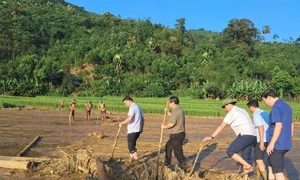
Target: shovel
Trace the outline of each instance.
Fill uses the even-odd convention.
[[[201,143],[201,145],[197,154],[196,158],[190,171],[189,175],[190,177],[193,173],[193,171],[197,162],[199,156],[204,146],[205,148],[205,146],[209,144],[203,143],[205,144]]]
[[[113,159],[113,157],[115,149],[119,136],[120,132],[122,127],[119,127],[116,137],[113,147],[112,154],[110,159]]]
[[[158,169],[160,155],[160,152],[162,144],[163,130],[163,128],[161,128],[161,132],[159,146],[157,160],[157,171]],[[166,117],[166,113],[164,113],[164,116],[162,124],[166,123],[165,122]],[[168,108],[168,103],[167,101],[166,108]]]

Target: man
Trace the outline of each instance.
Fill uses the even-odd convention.
[[[99,103],[98,108],[100,111],[102,122],[102,124],[105,120],[106,122],[106,108],[105,103],[101,100]]]
[[[179,168],[184,169],[182,170],[187,171],[186,160],[185,156],[183,154],[183,139],[184,141],[186,135],[185,132],[185,114],[184,112],[179,105],[179,98],[175,96],[171,96],[173,97],[170,97],[168,103],[168,107],[172,109],[172,113],[170,113],[168,109],[165,109],[165,113],[167,113],[169,117],[168,123],[166,125],[162,124],[161,128],[165,129],[169,129],[170,135],[170,137],[165,146],[166,153],[165,156],[165,160],[164,164],[167,166],[171,165],[172,152],[174,149],[174,154],[179,164]]]
[[[91,101],[89,101],[86,105],[86,115],[85,120],[88,121],[90,120],[91,112],[93,105]]]
[[[256,161],[256,179],[258,179],[259,180],[262,175],[263,179],[263,180],[267,180],[267,173],[265,165],[263,160],[264,160],[265,151],[269,141],[269,114],[261,109],[259,107],[259,102],[256,100],[250,100],[247,104],[247,105],[249,109],[253,114],[253,122],[255,127],[257,138],[257,143],[254,148],[254,152]]]
[[[208,141],[213,139],[228,125],[230,125],[237,137],[231,144],[227,150],[227,154],[229,157],[243,165],[243,171],[239,174],[242,176],[246,175],[254,170],[250,163],[250,158],[252,149],[256,143],[256,134],[254,126],[249,115],[246,110],[245,110],[234,105],[238,102],[230,98],[226,98],[222,103],[222,108],[225,108],[228,112],[225,117],[223,121],[217,129],[212,134],[212,135],[203,139],[203,142]],[[241,152],[241,156],[237,153]]]
[[[262,95],[262,99],[267,106],[272,108],[269,116],[270,122],[269,126],[270,132],[269,136],[270,140],[266,151],[269,156],[269,163],[272,168],[274,175],[276,180],[285,180],[284,171],[284,157],[287,152],[292,148],[292,144],[293,130],[294,129],[292,117],[292,110],[290,106],[279,98],[277,94],[274,90],[266,90]]]
[[[70,101],[69,112],[69,125],[75,124],[74,123],[75,110],[75,106],[77,101],[73,99],[74,100]]]
[[[133,100],[130,96],[126,96],[123,100],[124,103],[129,109],[127,116],[127,118],[122,122],[118,125],[121,129],[122,125],[127,124],[127,134],[128,148],[130,155],[130,161],[132,161],[132,159],[137,162],[138,162],[138,157],[136,145],[136,142],[143,130],[144,123],[144,119],[143,115],[142,110]]]

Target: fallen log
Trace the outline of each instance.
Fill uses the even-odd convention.
[[[17,156],[21,157],[22,156],[37,142],[40,138],[40,136],[37,136],[37,138],[36,136],[34,140],[30,142],[30,144],[25,147]]]
[[[35,167],[40,163],[47,161],[53,161],[58,159],[47,158],[43,158],[27,157],[20,157],[4,156],[0,156],[0,168],[16,169],[25,170],[29,170]]]
[[[35,157],[23,157],[7,156],[0,156],[0,160],[13,161],[30,161],[39,162],[46,161],[55,160],[57,159],[51,158]]]
[[[13,169],[28,170],[33,166],[33,162],[29,161],[14,161],[4,160],[0,160],[0,167],[4,168]]]

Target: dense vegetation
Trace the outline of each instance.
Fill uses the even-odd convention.
[[[87,12],[82,8],[73,5],[60,0],[0,0],[0,94],[23,96],[50,95],[62,95],[67,96],[75,92],[79,96],[101,96],[108,95],[123,96],[128,94],[140,97],[162,97],[174,94],[196,98],[223,98],[228,95],[242,100],[253,98],[259,98],[261,93],[267,88],[274,88],[281,96],[297,98],[300,92],[300,38],[283,42],[277,42],[279,35],[275,34],[272,42],[267,40],[264,36],[271,33],[271,28],[267,25],[260,29],[256,27],[250,19],[232,19],[220,34],[202,29],[188,31],[185,27],[185,17],[174,20],[175,28],[169,28],[159,24],[153,24],[149,19],[145,20],[123,19],[106,12],[100,15]],[[83,69],[91,66],[91,70]]]

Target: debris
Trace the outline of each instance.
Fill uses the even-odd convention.
[[[29,151],[32,146],[41,138],[40,136],[36,136],[33,141],[29,142],[31,143],[25,147],[17,156],[21,157],[22,156],[28,151]]]

